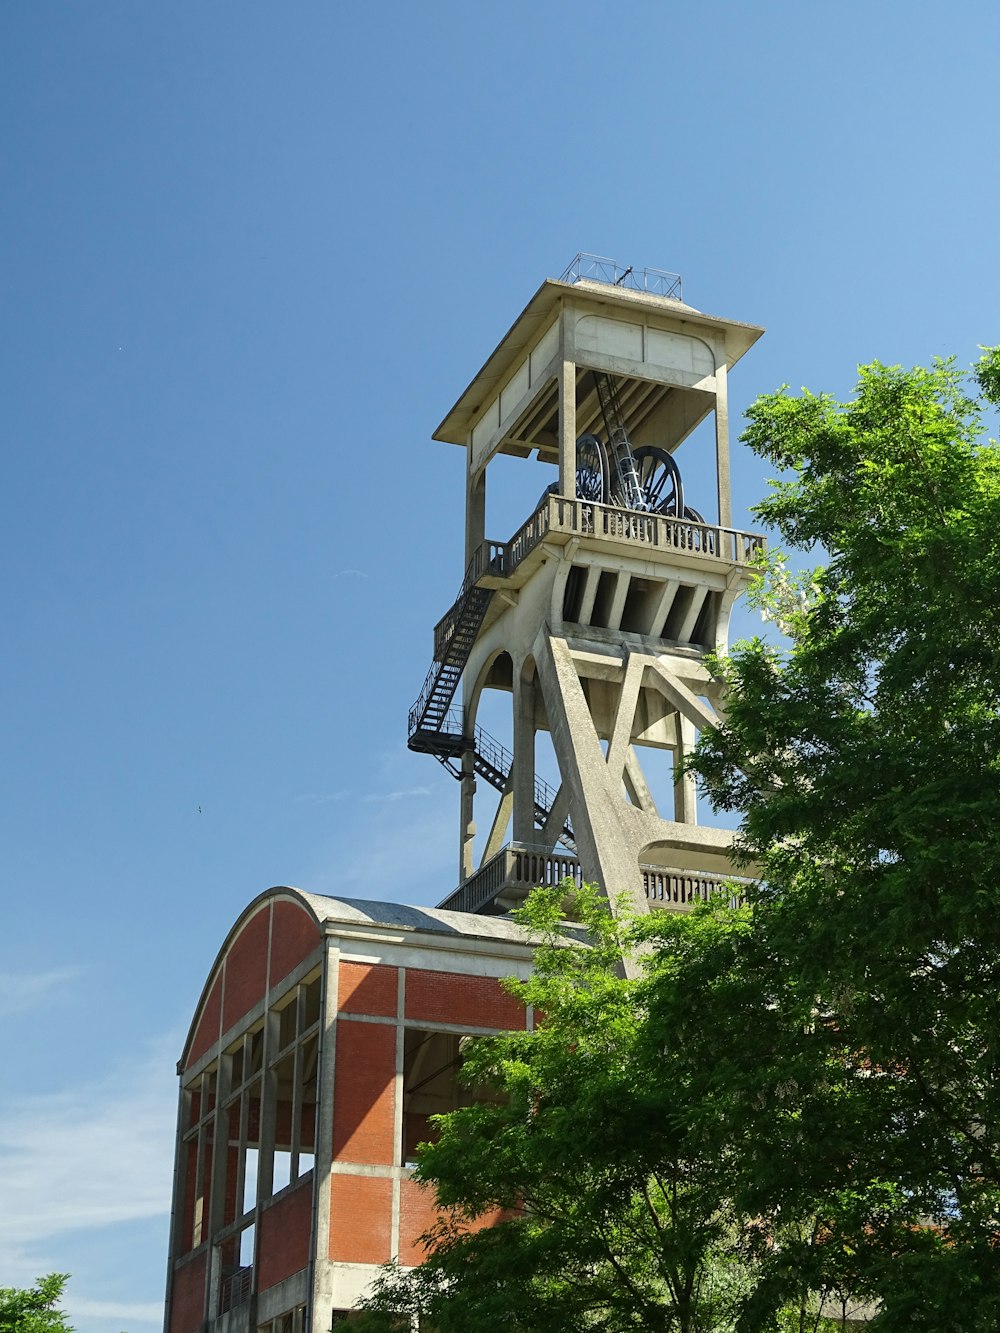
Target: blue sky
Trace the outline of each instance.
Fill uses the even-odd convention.
[[[80,1331],[155,1329],[162,1306],[177,1053],[205,975],[234,916],[268,884],[433,903],[455,883],[458,790],[440,767],[405,750],[405,716],[429,663],[432,627],[462,578],[462,454],[429,436],[537,286],[582,250],[681,272],[691,305],[769,328],[731,378],[734,410],[783,382],[848,394],[858,361],[917,362],[999,340],[995,70],[1000,18],[992,3],[638,3],[380,4],[36,0],[2,6],[2,336],[4,653],[0,654],[0,879],[4,902],[0,950],[0,1286],[56,1269],[73,1273],[67,1305]],[[490,536],[508,537],[540,490],[534,465],[515,464],[491,498]],[[742,504],[764,490],[763,469],[739,450],[733,476]]]

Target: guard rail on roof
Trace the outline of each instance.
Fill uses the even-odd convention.
[[[679,274],[648,267],[636,272],[632,265],[622,266],[612,259],[582,252],[577,254],[560,277],[559,281],[572,283],[582,280],[593,281],[644,292],[680,301],[682,297],[682,280]]]

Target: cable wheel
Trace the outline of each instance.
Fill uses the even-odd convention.
[[[632,451],[643,494],[649,512],[657,513],[667,517],[678,517],[685,513],[681,475],[677,464],[670,453],[656,446],[643,446]]]
[[[589,434],[580,437],[576,444],[576,494],[579,499],[600,503],[605,503],[608,492],[608,460],[604,445],[595,435]]]

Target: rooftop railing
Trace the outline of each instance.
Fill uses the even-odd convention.
[[[648,267],[638,271],[630,265],[624,266],[609,258],[582,252],[577,254],[560,277],[560,281],[570,283],[587,280],[649,293],[679,301],[682,299],[682,280],[679,274]]]

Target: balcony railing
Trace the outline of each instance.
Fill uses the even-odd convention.
[[[238,1268],[234,1273],[222,1279],[220,1294],[220,1314],[224,1314],[247,1301],[251,1295],[253,1283],[253,1266]]]
[[[492,903],[501,895],[524,896],[535,887],[555,887],[570,879],[578,888],[582,882],[582,871],[576,856],[520,844],[510,844],[499,851],[440,904],[441,909],[476,913]],[[724,893],[733,905],[742,901],[742,894],[732,888],[746,881],[726,875],[692,870],[646,865],[640,867],[645,895],[649,902],[668,907],[682,909]]]
[[[747,565],[766,547],[766,539],[759,534],[651,513],[643,513],[583,500],[547,494],[533,513],[508,542],[485,541],[477,550],[469,564],[459,596],[434,628],[434,660],[441,661],[458,622],[463,602],[470,589],[483,578],[509,579],[527,555],[550,533],[593,536],[647,549],[688,554]]]
[[[715,525],[651,513],[644,513],[592,502],[549,495],[549,531],[599,537],[658,550],[692,554],[747,565],[766,545],[763,536]]]

